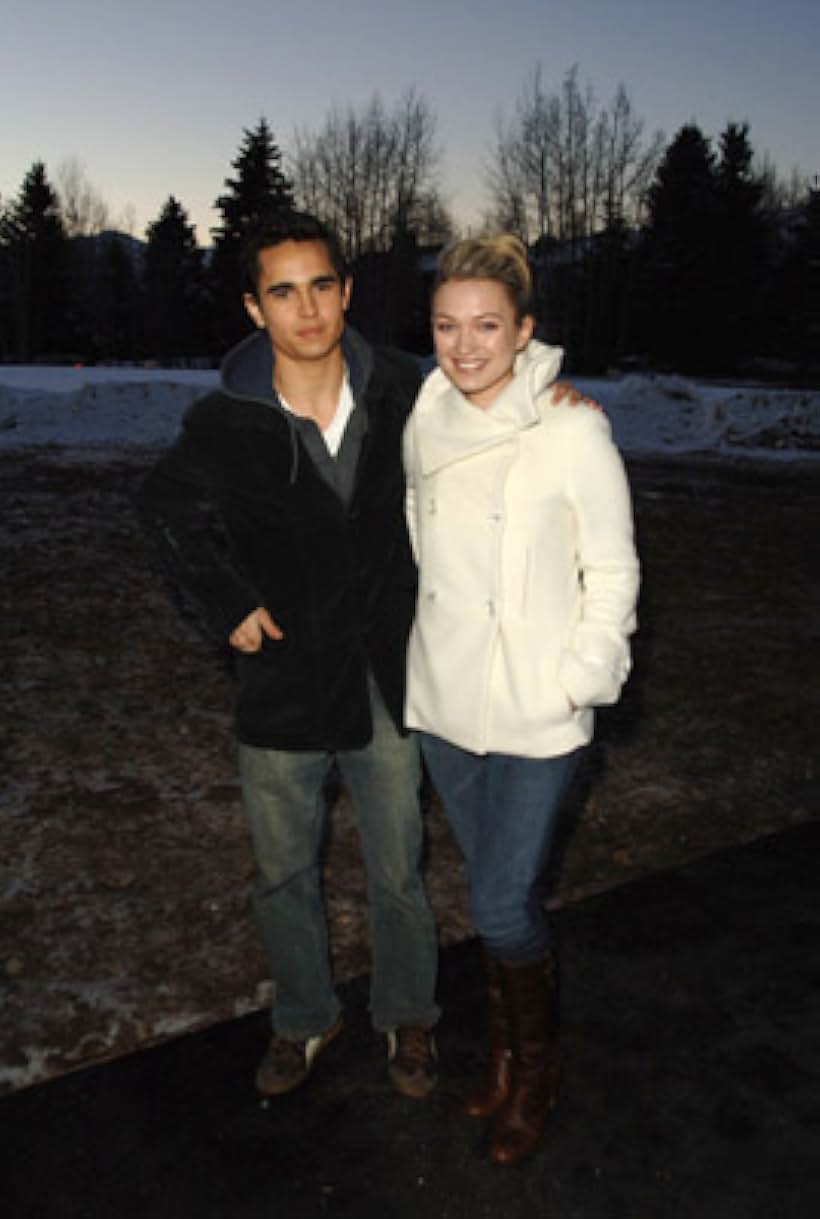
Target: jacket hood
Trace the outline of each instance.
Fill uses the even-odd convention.
[[[221,364],[221,385],[225,393],[233,397],[261,401],[273,406],[289,415],[281,406],[273,387],[274,354],[268,335],[261,330],[249,335],[227,353]],[[370,347],[352,327],[346,326],[342,339],[342,350],[354,397],[359,405],[372,373],[373,357]]]
[[[532,340],[516,358],[513,378],[488,408],[478,409],[472,405],[439,368],[430,373],[423,384],[414,412],[425,425],[414,430],[416,449],[424,476],[453,462],[504,442],[516,433],[540,423],[539,398],[549,389],[558,374],[563,358],[563,349]]]
[[[310,448],[314,437],[305,433],[313,431],[314,425],[310,420],[296,416],[282,405],[273,387],[274,353],[267,332],[257,331],[248,336],[226,354],[221,364],[221,382],[223,391],[232,398],[266,405],[277,411],[287,424],[291,451],[290,482],[295,485],[299,467],[299,447],[297,436],[302,431],[304,441]],[[364,397],[373,369],[373,350],[356,331],[346,325],[342,338],[342,352],[357,412],[361,411],[364,416],[364,429],[367,425]]]

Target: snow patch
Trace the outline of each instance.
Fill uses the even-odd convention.
[[[626,455],[707,453],[784,460],[820,456],[820,390],[734,385],[713,385],[678,376],[633,374],[619,378],[580,378],[574,382],[578,389],[601,404],[609,417],[617,444]],[[0,450],[46,446],[83,452],[84,458],[126,456],[130,450],[168,445],[177,434],[183,413],[194,400],[218,386],[218,371],[123,368],[64,368],[0,365]]]

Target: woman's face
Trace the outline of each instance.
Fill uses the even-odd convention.
[[[432,327],[436,356],[443,372],[472,404],[480,408],[488,407],[513,376],[513,366],[516,354],[526,346],[532,334],[533,319],[527,316],[519,322],[506,287],[497,281],[488,279],[454,279],[444,283],[435,292],[432,308]]]

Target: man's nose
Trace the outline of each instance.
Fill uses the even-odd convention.
[[[304,316],[311,316],[315,314],[317,310],[317,306],[314,293],[308,289],[299,294],[299,312]]]

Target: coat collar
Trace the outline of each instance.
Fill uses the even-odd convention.
[[[527,429],[537,425],[541,418],[538,399],[554,380],[559,370],[563,355],[562,349],[531,340],[526,349],[517,357],[513,378],[490,407],[484,410],[476,408],[461,394],[440,369],[435,369],[424,382],[414,413],[416,425],[414,429],[415,444],[423,475],[430,475],[442,467],[500,445]]]
[[[221,372],[222,389],[230,396],[264,402],[279,407],[278,400],[273,388],[273,375],[274,357],[269,338],[264,332],[255,331],[230,350],[222,361]],[[369,345],[352,327],[346,325],[342,339],[342,351],[354,397],[358,403],[365,393],[373,370],[373,352]]]

